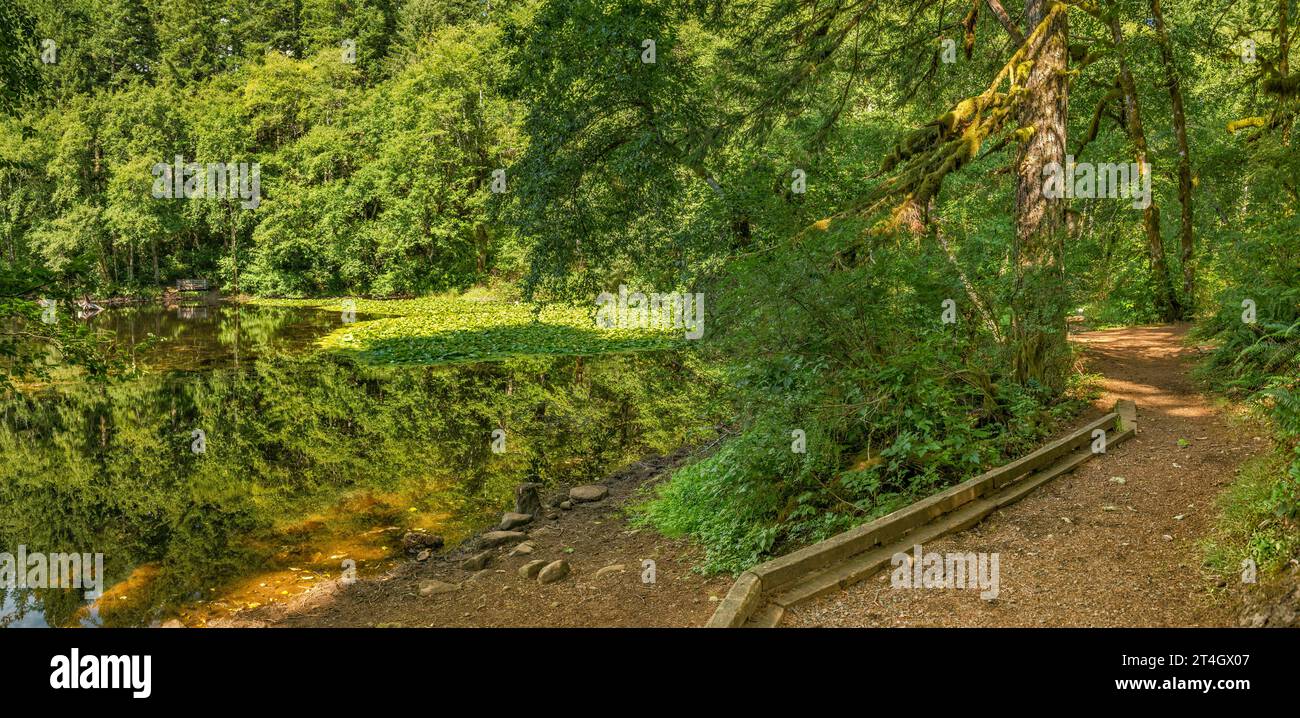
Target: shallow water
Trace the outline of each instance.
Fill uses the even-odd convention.
[[[134,362],[145,371],[113,382],[62,381],[0,404],[0,553],[103,553],[106,595],[92,602],[77,588],[0,588],[0,626],[149,625],[175,616],[192,626],[241,608],[287,600],[320,581],[337,577],[348,560],[364,575],[391,566],[400,556],[401,534],[422,527],[455,544],[508,508],[515,484],[529,479],[554,484],[596,480],[646,453],[668,450],[704,435],[703,402],[691,398],[703,385],[679,355],[666,352],[596,357],[526,358],[451,367],[371,368],[353,366],[313,352],[314,340],[342,322],[334,313],[221,305],[202,317],[184,317],[158,307],[111,310],[93,320],[134,346],[150,332],[162,339],[135,348]],[[504,430],[504,444],[493,445],[495,430]]]

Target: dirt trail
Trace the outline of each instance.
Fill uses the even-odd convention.
[[[1084,347],[1089,370],[1104,375],[1104,395],[1097,405],[1108,410],[1119,397],[1137,402],[1139,433],[1134,439],[1041,488],[971,529],[925,546],[924,551],[999,553],[1000,591],[995,601],[981,600],[978,590],[891,590],[889,568],[866,581],[787,612],[783,626],[1234,626],[1229,600],[1211,593],[1215,579],[1203,570],[1200,542],[1214,525],[1216,497],[1233,478],[1237,466],[1261,446],[1245,430],[1233,427],[1194,387],[1187,375],[1194,350],[1182,343],[1188,325],[1116,329],[1076,334],[1073,339]]]

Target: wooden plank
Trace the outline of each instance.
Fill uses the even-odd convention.
[[[897,553],[906,553],[914,544],[924,544],[950,534],[958,533],[974,526],[998,509],[1015,502],[1049,481],[1073,470],[1095,456],[1090,445],[1085,449],[1076,451],[1054,465],[1012,484],[997,494],[971,502],[938,520],[903,536],[900,540],[851,558],[842,564],[829,567],[800,580],[793,586],[772,598],[772,602],[786,608],[847,587],[873,575]],[[1108,447],[1117,446],[1133,436],[1134,432],[1130,430],[1118,434],[1108,440]]]
[[[803,575],[828,566],[879,545],[887,544],[909,531],[982,496],[986,493],[1057,459],[1091,438],[1092,430],[1112,426],[1118,419],[1118,415],[1112,412],[1018,460],[997,468],[877,519],[822,541],[756,566],[751,570],[760,576],[769,591],[794,581]]]
[[[739,576],[726,596],[715,611],[706,627],[714,628],[735,627],[743,625],[757,606],[762,593],[762,583],[759,577],[752,572],[746,571]]]
[[[1039,486],[1073,470],[1095,456],[1090,447],[1085,450],[1077,451],[1046,470],[1033,474],[1026,478],[1009,486],[995,497],[997,507],[1001,508],[1019,500]],[[1133,429],[1115,435],[1108,440],[1107,445],[1109,449],[1122,443],[1134,435]]]
[[[908,534],[904,538],[889,545],[869,551],[842,564],[828,568],[774,597],[772,602],[788,607],[847,587],[873,575],[884,565],[890,563],[896,553],[905,553],[915,545],[926,543],[973,526],[998,507],[995,503],[986,498],[968,504],[933,523],[924,526]]]
[[[761,609],[754,613],[744,626],[748,628],[772,628],[777,626],[780,622],[784,613],[784,608],[773,603],[769,603]]]
[[[1118,426],[1119,430],[1137,429],[1137,413],[1135,404],[1132,400],[1121,399],[1116,402],[1115,411],[1121,417]]]
[[[1118,414],[1112,412],[1084,426],[1059,440],[1047,444],[1009,466],[1020,464],[1024,471],[1020,471],[1017,477],[1039,468],[1049,465],[1059,458],[1071,452],[1081,444],[1090,441],[1093,430],[1113,428],[1118,419]],[[998,487],[1005,485],[1011,481],[996,481]]]

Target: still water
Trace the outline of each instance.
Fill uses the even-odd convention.
[[[270,307],[223,302],[169,307],[158,304],[124,307],[99,313],[87,321],[91,326],[112,336],[117,347],[133,367],[153,370],[198,370],[234,366],[273,352],[301,353],[311,351],[317,339],[344,324],[341,313],[291,307]]]
[[[65,380],[5,399],[0,406],[0,553],[103,553],[106,595],[89,602],[78,588],[0,588],[0,626],[141,626],[173,618],[193,626],[242,608],[282,601],[338,574],[345,559],[355,561],[361,573],[381,571],[400,559],[401,533],[419,527],[446,537],[448,547],[494,520],[510,502],[514,485],[527,479],[553,484],[595,480],[648,453],[668,450],[704,436],[700,378],[690,361],[672,352],[560,358],[525,358],[450,367],[374,368],[354,366],[314,351],[315,340],[341,324],[339,314],[315,310],[220,305],[185,312],[156,306],[110,310],[92,319],[96,327],[112,333],[137,372],[109,382]],[[493,431],[505,431],[505,452],[493,452]],[[203,431],[202,452],[194,444],[197,430]]]

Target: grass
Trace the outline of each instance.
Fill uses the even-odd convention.
[[[392,300],[354,299],[357,321],[343,326],[322,338],[318,344],[322,349],[353,358],[360,363],[376,365],[430,365],[493,360],[526,355],[584,355],[680,348],[684,341],[680,332],[652,329],[606,329],[595,326],[593,309],[578,306],[552,305],[541,307],[525,303],[501,301],[480,292],[457,296],[445,296]],[[342,312],[344,299],[338,298],[320,299],[254,299],[251,303],[267,306],[295,306]]]
[[[1254,561],[1261,577],[1282,569],[1300,549],[1300,531],[1296,525],[1277,513],[1277,489],[1279,482],[1287,481],[1287,460],[1281,451],[1272,451],[1252,458],[1243,463],[1235,480],[1219,499],[1219,517],[1213,532],[1204,544],[1207,565],[1221,576],[1233,576],[1241,573],[1243,560],[1250,559]]]

